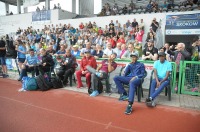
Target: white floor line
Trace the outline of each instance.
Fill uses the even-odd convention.
[[[79,119],[85,121],[96,124],[105,126],[105,129],[108,129],[110,127],[117,128],[115,129],[120,129],[124,131],[133,132],[137,132],[130,129],[128,129],[121,127],[111,125],[112,122],[111,122],[107,124],[91,120],[87,119],[72,115],[67,114],[57,111],[42,107],[31,104],[21,101],[6,97],[0,96],[0,98],[16,102],[29,106],[44,110],[58,114],[66,116],[73,118]]]

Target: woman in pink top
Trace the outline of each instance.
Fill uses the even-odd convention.
[[[121,46],[121,50],[120,59],[122,56],[126,51],[126,44],[122,44]]]
[[[144,32],[141,27],[140,29],[139,27],[139,31],[137,32],[136,32],[135,36],[136,34],[136,38],[135,39],[139,41],[137,42],[142,42],[143,34],[144,36]]]

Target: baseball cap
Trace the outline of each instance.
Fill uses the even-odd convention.
[[[79,46],[77,44],[72,47],[74,48],[78,48]]]
[[[139,57],[138,53],[133,53],[129,55],[131,56],[129,57],[137,56],[135,57]]]
[[[159,52],[158,55],[161,56],[165,56],[167,55],[163,52]]]

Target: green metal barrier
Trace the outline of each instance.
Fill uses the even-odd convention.
[[[181,93],[183,94],[196,95],[200,95],[200,61],[184,61],[182,64],[182,69],[180,69],[182,73],[181,81],[182,80],[180,87],[181,85]],[[195,88],[197,89],[194,89]]]
[[[176,72],[177,64],[175,62],[171,62],[172,68],[171,76],[170,85],[172,93],[176,93],[175,92],[174,88],[176,87]]]

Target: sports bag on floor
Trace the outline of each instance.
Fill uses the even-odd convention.
[[[47,75],[38,75],[36,78],[36,80],[39,90],[44,91],[45,91],[49,90],[53,87],[51,81],[50,83],[48,77],[45,76]]]
[[[22,84],[23,89],[27,90],[28,91],[33,91],[38,89],[38,86],[35,78],[25,77],[23,77],[22,80],[23,83]]]
[[[63,84],[61,80],[57,77],[53,78],[51,80],[53,87],[53,88],[57,89],[58,88],[63,88]]]

